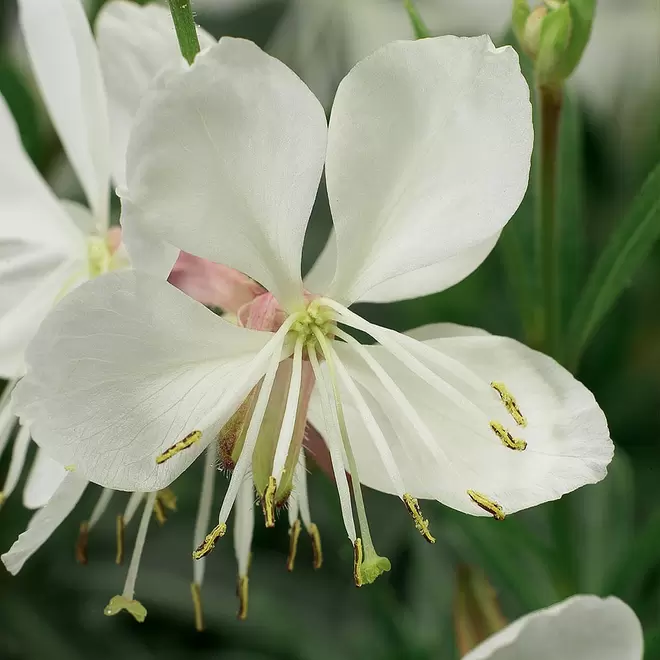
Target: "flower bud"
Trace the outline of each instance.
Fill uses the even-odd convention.
[[[577,66],[588,42],[595,9],[595,0],[544,0],[541,5],[531,11],[527,0],[514,0],[512,19],[515,34],[523,50],[533,61],[538,86],[559,87],[568,78]]]

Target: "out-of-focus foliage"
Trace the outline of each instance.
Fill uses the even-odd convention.
[[[374,492],[365,492],[371,526],[381,552],[392,560],[393,571],[371,586],[356,590],[351,579],[351,546],[346,540],[333,486],[326,475],[312,466],[310,493],[313,516],[323,537],[325,564],[319,572],[312,569],[311,549],[302,535],[294,573],[286,572],[287,526],[256,529],[250,580],[250,615],[246,623],[235,620],[235,564],[230,540],[220,541],[209,561],[203,598],[208,631],[195,633],[189,587],[191,576],[190,556],[200,465],[174,485],[179,508],[162,527],[152,526],[138,580],[137,595],[150,612],[141,626],[127,616],[104,618],[102,608],[123,583],[125,568],[115,566],[114,517],[126,503],[119,494],[89,540],[89,565],[79,567],[73,557],[80,515],[89,515],[95,499],[91,489],[75,513],[15,579],[0,570],[0,659],[5,660],[43,660],[221,658],[228,660],[366,658],[387,660],[457,659],[452,612],[458,567],[467,563],[481,567],[495,588],[504,616],[509,620],[574,593],[617,594],[633,607],[646,629],[648,660],[660,657],[660,487],[660,248],[647,242],[659,231],[642,199],[631,209],[632,200],[660,156],[660,78],[647,75],[660,72],[660,63],[651,56],[637,73],[627,71],[610,51],[606,62],[587,82],[580,68],[570,92],[561,127],[560,186],[562,313],[572,343],[580,344],[585,326],[592,334],[578,372],[605,410],[618,451],[606,481],[501,522],[466,516],[429,502],[424,506],[438,543],[425,545],[397,500]],[[530,265],[533,201],[531,191],[495,251],[479,270],[451,290],[421,299],[385,306],[362,306],[361,315],[400,330],[438,321],[452,321],[535,342],[538,331],[535,307],[538,299]],[[28,151],[48,180],[72,197],[78,193],[37,95],[16,34],[14,1],[4,0],[0,6],[0,89],[12,108]],[[265,46],[289,7],[284,0],[215,3],[234,6],[211,12],[205,0],[196,18],[216,35],[246,36]],[[650,253],[644,263],[616,286],[628,285],[620,296],[609,296],[598,309],[613,306],[602,318],[569,320],[597,257],[610,245],[594,278],[611,278],[630,240],[635,254]],[[0,511],[0,549],[7,549],[30,518],[16,496]],[[327,200],[320,194],[308,237],[307,266],[322,246],[329,227]],[[611,86],[612,96],[625,89],[619,110],[603,112],[602,87],[611,69],[646,80],[642,88],[624,79]],[[619,59],[637,51],[650,28],[642,22],[634,29],[622,21],[628,43],[613,31]],[[402,3],[392,1],[392,10],[401,12],[404,38],[411,34]],[[643,0],[621,0],[622,10],[638,13]],[[657,192],[658,187],[657,171],[648,184]],[[597,14],[594,39],[602,40]],[[565,356],[575,356],[575,348],[564,345]],[[7,455],[0,462],[0,475],[7,470]],[[102,4],[97,0],[89,3],[92,14]],[[328,29],[323,38],[341,38]],[[127,533],[128,548],[136,528]],[[435,0],[439,17],[443,0]],[[326,62],[342,70],[345,63]],[[373,25],[353,30],[369,32]]]

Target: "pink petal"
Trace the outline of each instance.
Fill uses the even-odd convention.
[[[234,269],[197,257],[182,251],[170,274],[168,281],[175,286],[203,304],[218,307],[227,312],[237,313],[240,308],[265,292],[263,288],[247,276]]]

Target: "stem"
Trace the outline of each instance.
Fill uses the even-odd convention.
[[[543,286],[544,320],[544,330],[545,350],[552,356],[557,357],[560,328],[560,299],[558,261],[559,242],[558,237],[558,225],[556,218],[557,169],[559,130],[563,98],[561,89],[540,86],[536,91],[541,113],[541,135],[539,165],[539,188],[537,213],[541,255],[541,275]]]
[[[192,10],[191,0],[168,0],[170,9],[182,55],[186,59],[189,64],[192,64],[196,56],[200,51],[200,47]]]

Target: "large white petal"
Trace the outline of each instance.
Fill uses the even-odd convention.
[[[124,209],[123,226],[134,220],[142,222],[149,230],[169,243],[192,254],[225,264],[249,275],[271,290],[283,305],[294,307],[302,301],[300,262],[304,234],[322,170],[326,139],[326,120],[321,106],[308,89],[288,68],[250,42],[239,39],[223,38],[218,44],[201,53],[187,70],[160,78],[160,87],[142,103],[130,139],[127,160],[127,189],[122,196],[131,202]]]
[[[142,98],[155,78],[162,70],[188,67],[187,63],[181,55],[170,12],[165,7],[152,4],[142,6],[123,0],[114,0],[103,6],[97,18],[96,33],[100,59],[108,98],[108,108],[110,123],[113,176],[118,187],[125,184],[125,160],[130,130]],[[203,29],[197,29],[202,50],[215,43],[215,39]]]
[[[488,37],[471,38],[445,37],[389,44],[358,64],[340,84],[330,120],[326,174],[328,192],[338,244],[338,269],[329,295],[350,302],[363,298],[377,286],[377,300],[418,296],[429,291],[428,278],[438,277],[437,287],[443,288],[467,275],[466,270],[477,266],[520,203],[527,186],[533,138],[529,90],[522,75],[515,51],[509,47],[495,49]],[[409,279],[394,281],[395,294],[390,298],[386,285],[402,275]],[[416,278],[414,272],[431,267],[439,267]]]
[[[436,499],[460,511],[475,515],[489,515],[471,500],[466,491],[472,490],[484,495],[510,513],[555,499],[581,486],[602,480],[613,451],[605,418],[590,392],[552,359],[507,338],[465,334],[423,342],[468,367],[484,384],[486,389],[477,392],[449,372],[435,366],[424,357],[421,361],[474,403],[483,412],[480,416],[451,402],[404,366],[381,346],[371,346],[367,349],[401,389],[431,433],[441,459],[437,460],[426,446],[410,422],[393,403],[380,378],[375,377],[352,348],[338,344],[337,351],[350,373],[358,383],[390,445],[407,489],[416,497]],[[381,491],[394,492],[390,481],[356,409],[347,405],[347,415],[351,441],[356,457],[361,482]],[[525,428],[517,426],[490,385],[493,380],[503,382],[515,398],[528,423]],[[508,449],[489,427],[489,420],[498,421],[516,437],[529,442],[525,451]],[[314,417],[313,424],[323,431],[323,421]]]
[[[21,534],[8,551],[2,555],[1,559],[7,569],[11,574],[16,575],[27,561],[50,537],[71,512],[81,497],[88,483],[84,478],[74,473],[69,473],[47,505],[34,514],[26,530]]]
[[[168,283],[133,270],[99,277],[66,296],[44,323],[28,352],[28,374],[16,388],[13,401],[22,421],[30,423],[34,440],[65,465],[72,465],[92,481],[111,489],[148,491],[162,488],[176,478],[216,436],[210,429],[209,414],[220,424],[232,414],[264,372],[268,354],[258,353],[273,335],[245,329],[228,323]],[[156,464],[156,456],[195,430],[204,432],[200,441],[161,465]]]
[[[641,625],[632,609],[618,598],[612,597],[603,599],[595,596],[579,595],[547,608],[532,613],[518,620],[491,637],[465,656],[463,660],[551,660],[643,660],[643,637]]]
[[[38,448],[34,461],[30,469],[29,475],[23,491],[23,503],[26,508],[31,509],[35,509],[40,508],[47,504],[57,490],[67,474],[66,469],[60,464],[52,458],[43,450],[43,449]]]
[[[109,220],[110,151],[106,99],[96,45],[80,0],[18,0],[20,22],[34,71],[54,125],[61,139],[65,151],[81,183],[100,229],[106,228]]]
[[[412,291],[414,296],[422,296],[449,288],[463,279],[477,268],[491,252],[499,238],[500,232],[481,243],[428,267],[415,270],[389,279],[374,287],[361,297],[362,302],[391,302],[410,298]],[[321,294],[327,291],[335,274],[337,259],[336,237],[332,232],[325,247],[305,278],[305,286],[309,291]]]
[[[53,305],[64,284],[83,266],[86,259],[86,246],[82,235],[41,177],[25,152],[13,119],[4,99],[0,96],[0,215],[0,378],[10,378],[22,375],[24,351],[45,315]]]

